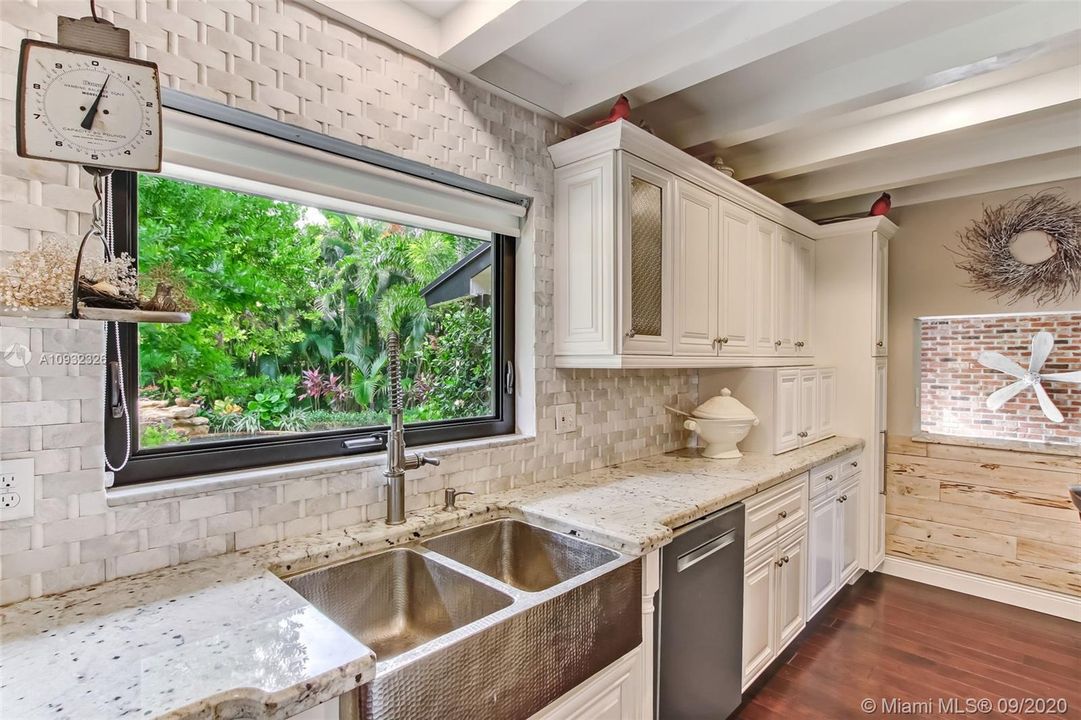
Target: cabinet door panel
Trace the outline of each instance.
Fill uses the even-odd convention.
[[[805,237],[798,235],[796,249],[796,273],[795,278],[797,290],[795,312],[794,346],[796,354],[806,356],[814,355],[813,337],[814,331],[813,325],[815,298],[815,242]]]
[[[799,371],[799,416],[797,436],[801,445],[811,443],[818,439],[818,401],[820,384],[818,370],[811,369]]]
[[[775,410],[776,426],[774,430],[775,434],[773,441],[775,454],[799,447],[800,438],[798,434],[800,421],[799,410],[800,370],[779,370],[776,376],[775,401],[776,405]]]
[[[857,473],[854,480],[842,487],[838,494],[838,509],[837,528],[839,535],[837,546],[838,587],[849,580],[858,569],[859,549],[860,478]]]
[[[613,218],[611,212],[613,197],[612,164],[610,158],[600,158],[557,170],[556,177],[555,295],[554,300],[556,338],[556,353],[583,353],[608,354],[616,351],[618,346],[613,345],[616,321],[614,276],[616,264],[613,246]]]
[[[835,434],[836,395],[836,369],[819,369],[819,380],[817,404],[816,432],[817,438],[826,438]]]
[[[672,297],[673,175],[623,152],[622,156],[623,178],[623,276],[622,280],[623,326],[622,348],[624,353],[667,355],[672,354]]]
[[[808,616],[812,618],[832,595],[836,586],[836,570],[837,544],[836,521],[837,513],[836,492],[829,491],[812,501],[808,526],[809,544],[808,569],[808,595],[809,599]]]
[[[797,269],[797,238],[792,232],[783,227],[778,229],[777,240],[775,244],[774,271],[774,354],[791,355],[795,353],[796,305],[798,293],[796,267]]]
[[[751,350],[754,322],[754,309],[753,244],[753,216],[750,212],[729,203],[724,203],[722,225],[721,288],[719,335],[721,339],[720,354],[748,354]]]
[[[674,316],[676,328],[675,354],[715,355],[717,351],[719,290],[718,286],[720,257],[719,200],[716,196],[692,184],[676,180],[676,268],[677,280],[673,289],[676,299]]]
[[[771,221],[756,216],[755,222],[754,253],[754,298],[754,355],[773,355],[776,350],[774,343],[774,262],[777,227]]]
[[[864,501],[867,505],[870,519],[869,560],[868,569],[875,570],[883,562],[885,555],[884,521],[885,503],[885,463],[887,396],[887,358],[877,358],[875,362],[875,412],[876,416],[875,435],[872,439],[874,446],[874,475],[870,483],[865,486],[869,488],[869,497]]]
[[[888,239],[875,232],[873,238],[874,255],[873,286],[875,308],[874,323],[874,346],[872,350],[872,355],[885,357],[888,353]]]
[[[774,640],[776,634],[773,608],[774,583],[775,575],[773,571],[775,556],[775,548],[771,547],[766,551],[747,560],[745,571],[744,586],[743,650],[743,686],[746,687],[771,661],[775,655]]]
[[[777,637],[775,652],[779,652],[802,630],[806,623],[806,600],[805,579],[807,537],[805,531],[801,530],[780,542],[778,549],[778,561],[782,564],[773,566],[779,579],[775,596],[777,619]]]

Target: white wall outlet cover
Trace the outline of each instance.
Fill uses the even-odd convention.
[[[34,513],[34,459],[0,460],[0,522],[32,517]]]
[[[573,402],[556,406],[556,433],[560,434],[572,432],[576,429],[576,406]]]

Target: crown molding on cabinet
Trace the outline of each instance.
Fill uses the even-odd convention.
[[[624,120],[620,120],[548,147],[556,169],[606,151],[622,150],[661,167],[791,230],[814,239],[818,237],[821,226],[776,202],[646,131]]]

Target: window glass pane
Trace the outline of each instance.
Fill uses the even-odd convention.
[[[139,176],[138,256],[141,274],[189,296],[196,306],[191,324],[139,326],[139,404],[140,448],[199,443],[248,441],[259,438],[386,425],[386,366],[382,340],[388,329],[397,329],[403,338],[403,375],[407,423],[493,416],[493,251],[490,242],[365,219],[279,200],[155,176]]]

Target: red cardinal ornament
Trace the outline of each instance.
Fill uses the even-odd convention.
[[[628,98],[624,95],[620,95],[611,110],[608,116],[594,123],[591,127],[596,128],[627,118],[630,114],[630,106]]]
[[[883,216],[887,214],[891,207],[891,196],[887,193],[883,193],[872,205],[868,214],[869,217],[876,216]]]

